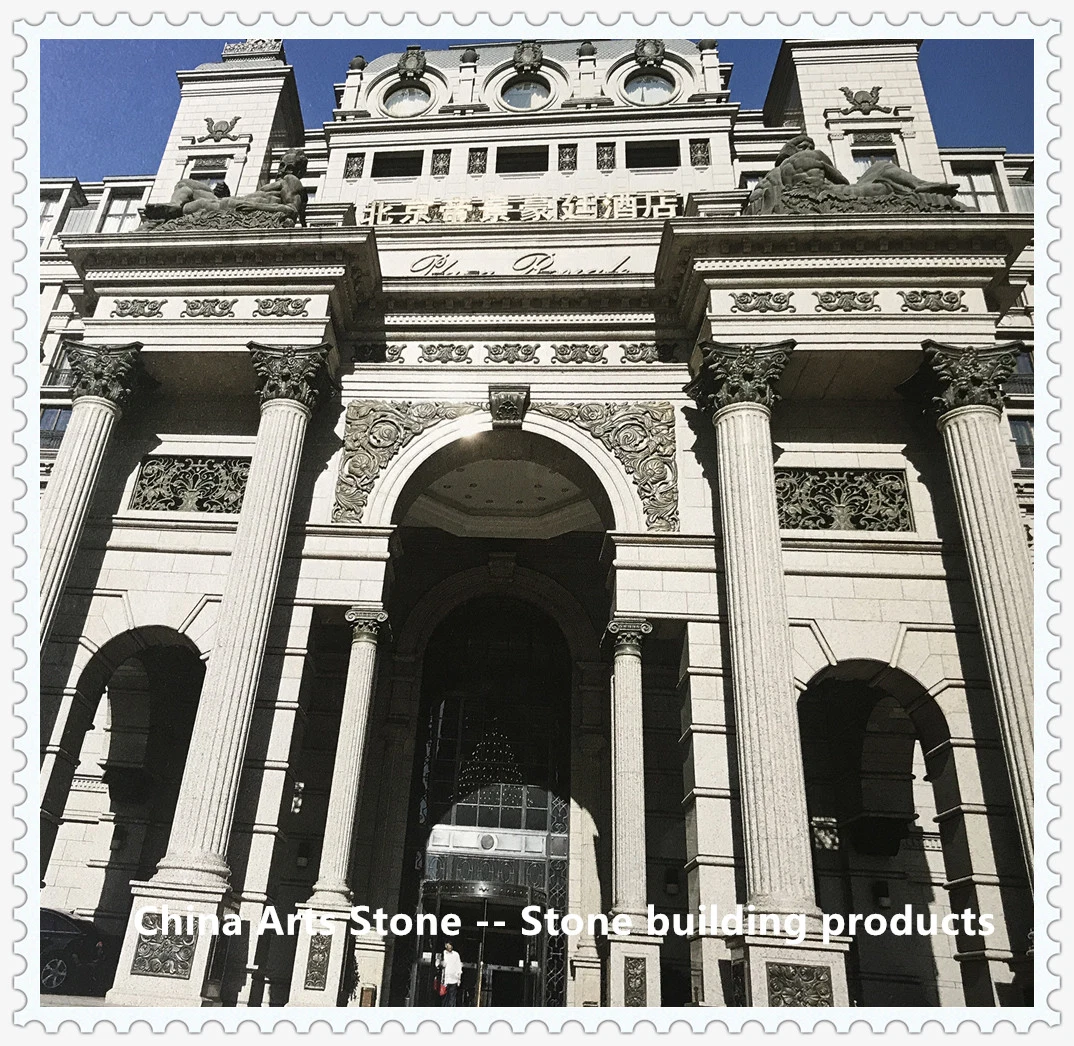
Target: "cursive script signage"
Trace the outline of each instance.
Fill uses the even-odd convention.
[[[451,278],[500,275],[551,276],[610,275],[632,271],[630,267],[631,255],[625,255],[610,266],[606,264],[592,267],[562,267],[555,252],[531,251],[511,258],[504,267],[496,269],[477,269],[468,267],[466,260],[453,252],[434,252],[420,256],[409,265],[409,272],[417,276]]]
[[[678,193],[660,191],[598,195],[526,196],[500,196],[483,199],[455,199],[436,201],[370,201],[361,212],[361,225],[406,225],[436,223],[457,224],[478,223],[601,220],[667,219],[682,216],[682,197]]]

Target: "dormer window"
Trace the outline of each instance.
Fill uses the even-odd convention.
[[[546,105],[552,95],[549,85],[541,79],[536,77],[520,77],[508,83],[502,91],[501,97],[505,105],[520,111],[531,111],[539,109]]]
[[[431,103],[431,93],[427,88],[419,84],[403,84],[390,91],[385,97],[383,102],[384,108],[391,116],[398,118],[410,117],[419,115],[427,110]]]
[[[626,82],[623,89],[629,101],[641,105],[659,105],[668,101],[674,93],[675,88],[673,82],[663,74],[647,70],[631,76]]]

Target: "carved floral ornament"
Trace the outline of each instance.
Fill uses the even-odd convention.
[[[129,506],[131,510],[226,513],[238,513],[241,509],[250,467],[250,458],[186,455],[152,455],[144,459],[139,470]]]
[[[250,341],[248,345],[255,370],[257,388],[262,404],[278,398],[293,400],[312,410],[328,391],[327,355],[331,347],[327,342],[313,347],[272,346]]]
[[[71,391],[73,402],[86,395],[107,399],[123,411],[128,407],[139,383],[143,376],[140,353],[142,343],[136,341],[121,345],[106,345],[96,346],[83,343],[66,341],[64,345],[64,354],[74,375]]]
[[[327,979],[333,938],[331,934],[314,933],[310,938],[304,984],[304,989],[323,991],[327,989]]]
[[[790,339],[767,345],[731,345],[712,342],[699,343],[690,362],[693,379],[683,389],[703,411],[710,414],[730,405],[740,403],[756,403],[771,409],[779,398],[775,388],[796,342]]]
[[[829,1007],[834,1005],[831,971],[828,967],[800,964],[765,962],[769,1003],[772,1007]]]
[[[527,409],[580,427],[614,455],[636,486],[646,516],[647,528],[653,531],[675,531],[679,530],[677,472],[675,456],[674,410],[670,403],[531,403]],[[485,409],[485,404],[363,400],[347,405],[345,435],[332,518],[336,522],[361,522],[373,488],[382,471],[412,440],[432,425]]]
[[[905,471],[892,469],[776,468],[774,475],[780,529],[801,530],[836,530],[898,532],[911,532],[914,528]]]
[[[768,312],[797,312],[796,307],[790,302],[794,292],[752,291],[743,292],[729,292],[733,302],[731,309],[731,313]]]
[[[111,314],[110,318],[163,318],[163,306],[167,303],[167,299],[116,299]]]

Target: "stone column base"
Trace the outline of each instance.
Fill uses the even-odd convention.
[[[352,938],[355,957],[356,990],[346,1005],[361,1007],[382,1005],[386,954],[386,939],[377,934],[363,934]]]
[[[225,951],[231,938],[220,933],[212,934],[209,918],[199,921],[198,916],[214,916],[223,930],[226,914],[237,916],[228,887],[136,881],[131,883],[133,906],[125,933],[114,984],[105,999],[108,1005],[131,1006],[217,1006],[221,1005],[219,989]],[[164,907],[170,916],[182,916],[183,924],[181,933],[172,924],[161,934],[160,913]],[[154,934],[144,934],[141,929],[152,925],[158,929]]]
[[[601,998],[601,960],[594,943],[590,943],[588,947],[578,947],[570,957],[570,964],[572,975],[567,988],[567,1005],[572,1007],[599,1006]]]
[[[607,1005],[613,1007],[659,1007],[661,1003],[660,964],[660,949],[664,938],[638,934],[627,936],[608,936],[608,962]]]
[[[807,938],[800,944],[788,939],[771,936],[745,936],[729,938],[732,963],[732,996],[728,1005],[763,1007],[849,1007],[845,957],[850,945],[847,939],[835,939],[825,943],[820,939]]]
[[[295,906],[303,917],[300,923],[287,1006],[335,1007],[347,1004],[343,996],[347,988],[344,983],[347,971],[348,951],[351,947],[349,907],[329,907],[307,903]],[[331,926],[331,933],[325,932],[327,926]]]

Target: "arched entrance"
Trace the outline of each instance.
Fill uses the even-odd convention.
[[[564,910],[567,901],[570,813],[570,711],[571,665],[566,643],[557,626],[535,607],[510,597],[488,596],[469,601],[443,620],[426,649],[407,842],[408,873],[403,884],[402,901],[415,912],[458,913],[463,929],[455,943],[464,960],[463,1003],[476,1006],[563,1005],[565,996],[566,952],[564,939],[522,935],[521,913],[525,904]],[[411,1004],[433,1005],[434,958],[444,942],[422,934],[407,955]]]

